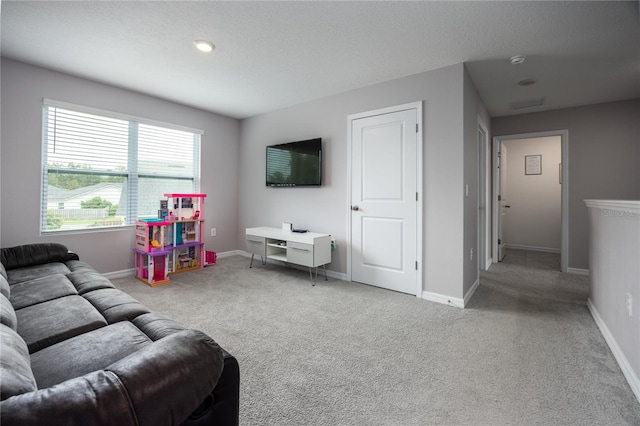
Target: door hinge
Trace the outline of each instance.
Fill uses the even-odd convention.
[[[500,246],[501,242],[501,239],[498,239],[498,243]]]
[[[418,133],[419,126],[420,125],[416,124],[416,133]]]
[[[419,196],[417,191],[416,194],[416,201],[419,201]]]
[[[498,201],[501,201],[501,195],[498,195]]]
[[[415,264],[415,270],[418,270],[418,261],[416,261]]]
[[[498,151],[497,153],[497,157],[500,158],[501,156],[501,151]]]

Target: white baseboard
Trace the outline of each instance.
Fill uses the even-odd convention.
[[[488,258],[487,260],[486,258],[485,270],[488,270],[493,263],[493,259],[492,258]]]
[[[247,252],[245,252],[241,250],[233,250],[229,251],[216,253],[216,258],[220,258],[220,259],[236,255],[243,255]]]
[[[569,267],[568,269],[567,267],[567,273],[589,276],[590,275],[590,271],[587,269],[573,268]]]
[[[590,299],[588,299],[587,304],[590,312],[607,343],[610,348],[624,375],[639,403],[640,401],[640,380],[638,376],[631,366],[629,362],[601,317],[592,303]]]
[[[553,248],[541,247],[529,246],[519,245],[509,244],[505,244],[505,248],[510,249],[522,250],[535,251],[542,252],[555,253],[559,254],[561,253],[561,249]]]
[[[460,308],[464,308],[464,300],[460,298],[454,298],[444,295],[427,291],[423,291],[422,296],[423,299],[447,305],[454,306]]]
[[[108,279],[115,279],[120,278],[131,277],[135,275],[135,270],[136,269],[133,268],[119,271],[115,271],[102,274],[104,276]]]
[[[479,278],[478,278],[464,296],[463,301],[463,307],[467,306],[471,298],[477,289],[480,283]]]
[[[267,263],[290,267],[294,268],[308,272],[309,271],[308,267],[289,263],[287,264],[284,262],[268,258],[267,259]],[[345,273],[341,273],[337,272],[327,269],[326,272],[327,277],[343,281],[347,281],[347,276]],[[235,250],[231,255],[240,255],[251,259],[251,253],[241,250]],[[258,266],[260,264],[261,260],[259,256],[256,256],[253,263],[258,262]],[[318,270],[318,276],[323,276],[324,270],[320,267]]]

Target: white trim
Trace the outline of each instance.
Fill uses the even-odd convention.
[[[217,253],[216,252],[216,257],[217,259],[221,259],[237,255],[243,255],[248,254],[248,253],[241,250],[233,250],[229,251]]]
[[[493,248],[494,262],[498,262],[497,255],[497,226],[499,210],[499,205],[497,199],[497,184],[496,180],[497,148],[501,142],[509,140],[539,138],[553,136],[561,136],[561,142],[562,181],[561,194],[561,272],[567,272],[569,255],[569,147],[569,133],[567,129],[557,130],[497,136],[493,138],[493,199],[493,209],[492,213],[493,219]]]
[[[444,295],[427,291],[423,291],[421,298],[426,300],[460,308],[464,308],[464,300],[460,298],[454,298]]]
[[[293,264],[269,258],[267,258],[265,262],[281,266],[286,266],[305,271],[308,273],[309,271],[308,267],[300,265]],[[326,269],[327,277],[343,281],[348,281],[346,274]],[[240,255],[247,258],[251,258],[252,255],[253,254],[242,250],[236,250],[225,256],[226,257],[233,255]],[[324,270],[318,267],[318,275],[322,277]]]
[[[490,213],[491,205],[491,144],[489,136],[488,128],[479,115],[477,116],[478,128],[484,135],[484,141],[478,147],[478,207],[484,204],[484,214],[485,222],[481,223],[482,214],[478,211],[478,240],[476,249],[478,262],[478,268],[486,271],[491,264],[491,225],[492,217]],[[484,199],[481,204],[480,196],[484,193]],[[484,165],[479,161],[484,157]],[[480,257],[484,253],[484,260]],[[485,188],[481,188],[483,182]]]
[[[485,271],[488,270],[493,263],[493,259],[491,257],[486,260],[486,263],[487,261]]]
[[[205,134],[203,130],[160,121],[142,117],[95,108],[71,103],[44,98],[43,101],[43,105],[62,108],[85,113],[105,116],[111,118],[137,122],[143,124],[166,128],[174,130],[188,132],[203,135]]]
[[[478,278],[464,296],[463,301],[463,307],[467,306],[470,300],[479,286],[480,282],[479,278]]]
[[[518,250],[524,250],[541,252],[556,253],[561,253],[561,250],[557,248],[538,247],[532,246],[517,245],[511,244],[505,244],[505,248],[508,248]]]
[[[417,237],[416,248],[416,255],[418,266],[416,277],[416,297],[420,297],[423,290],[423,273],[425,260],[423,257],[423,206],[424,202],[423,179],[423,117],[422,106],[423,100],[354,114],[347,115],[347,181],[348,179],[347,192],[346,211],[350,212],[352,191],[351,173],[352,149],[352,122],[357,119],[379,115],[415,109],[417,117],[418,132],[416,133],[417,143],[416,159],[417,163],[416,178],[416,188],[419,198],[416,210],[416,233]],[[345,280],[350,282],[352,277],[351,262],[351,249],[347,249],[347,271],[345,275]],[[347,247],[352,248],[351,234],[352,224],[351,219],[352,215],[348,213],[347,228]]]
[[[611,209],[625,211],[627,210],[640,211],[640,201],[634,200],[607,200],[585,199],[584,202],[589,207],[601,209]]]
[[[587,304],[589,310],[592,316],[613,354],[636,398],[640,403],[640,380],[613,336],[597,311],[590,299],[588,299]]]
[[[106,278],[109,279],[116,279],[120,278],[133,277],[135,274],[135,270],[136,269],[132,268],[131,269],[127,269],[118,271],[114,271],[101,274]]]
[[[572,274],[588,276],[590,275],[590,271],[589,269],[585,269],[569,267],[566,272]]]

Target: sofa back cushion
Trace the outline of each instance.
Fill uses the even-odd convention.
[[[0,249],[0,260],[6,270],[36,265],[53,262],[62,262],[67,258],[68,250],[65,245],[58,243],[36,243],[7,248]]]
[[[29,352],[26,344],[22,338],[12,329],[6,325],[0,324],[0,346],[2,349],[0,352],[0,377],[3,379],[0,387],[0,400],[4,400],[12,396],[34,391],[38,389],[30,365],[30,361]]]

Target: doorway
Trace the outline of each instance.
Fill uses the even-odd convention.
[[[510,194],[509,187],[515,187],[504,181],[511,176],[521,180],[534,189],[543,179],[560,186],[560,215],[559,222],[560,270],[567,273],[568,264],[568,130],[555,131],[499,136],[493,138],[493,179],[494,183],[493,194],[493,262],[502,261],[506,242],[502,233],[505,229],[505,225],[513,227],[537,220],[545,221],[550,219],[539,213],[544,206],[543,202],[532,204],[519,189]],[[503,148],[511,145],[512,151],[517,151],[518,143],[524,143],[530,140],[552,138],[560,138],[560,160],[551,155],[538,152],[543,146],[525,155],[520,155],[516,161],[508,161]],[[544,241],[549,241],[553,236],[546,238],[531,225],[520,234],[532,233],[535,244],[515,244],[511,247],[528,250],[553,251],[553,248],[546,250]],[[524,214],[519,221],[509,221],[515,214],[516,205],[520,214]]]
[[[347,275],[350,280],[419,296],[422,292],[422,274],[420,266],[422,254],[422,200],[422,156],[421,103],[417,102],[348,116],[349,130],[348,139],[349,211],[350,219],[348,223],[349,249],[347,253]]]

